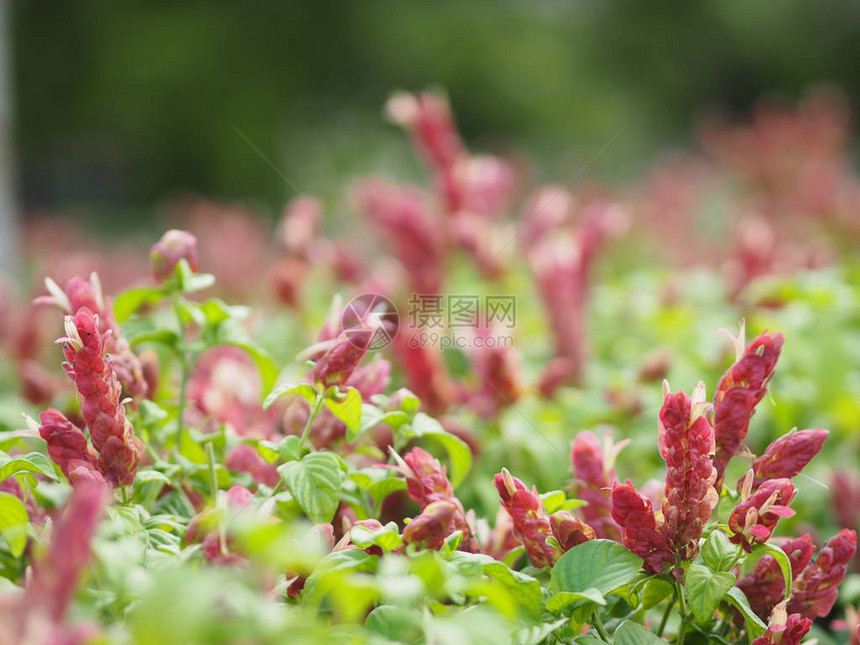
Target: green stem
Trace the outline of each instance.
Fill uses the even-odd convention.
[[[121,490],[121,494],[122,502],[123,505],[128,505],[129,501],[128,491],[126,486],[122,486],[120,490]]]
[[[207,456],[210,479],[210,486],[212,498],[214,503],[219,489],[217,480],[217,476],[215,468],[215,460],[213,443],[209,442],[207,445]]]
[[[591,624],[598,633],[603,641],[609,643],[610,641],[609,636],[604,627],[601,620],[598,612],[594,611],[592,615],[592,619]]]
[[[663,614],[657,633],[658,637],[662,637],[666,627],[671,611],[675,605],[676,597],[676,592],[673,587],[673,596],[666,608]]]
[[[678,599],[679,606],[679,610],[681,614],[681,622],[675,643],[675,645],[684,645],[688,616],[686,605],[681,585],[676,581],[674,584],[675,588],[675,592]]]
[[[190,368],[190,362],[185,347],[187,341],[185,331],[185,327],[183,323],[180,308],[180,295],[174,296],[174,312],[179,331],[181,350],[180,349],[181,374],[179,397],[177,408],[177,424],[176,431],[175,448],[178,454],[181,441],[182,434],[184,427],[184,413]]]
[[[312,407],[307,421],[301,435],[300,440],[301,444],[304,445],[309,434],[315,419],[321,410],[325,400],[324,393],[318,393],[315,401]]]

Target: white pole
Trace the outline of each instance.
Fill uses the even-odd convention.
[[[9,53],[11,43],[9,35],[9,16],[10,4],[9,0],[0,0],[0,274],[12,279],[17,271],[19,258],[19,233],[15,192],[12,126],[12,89],[10,76]]]

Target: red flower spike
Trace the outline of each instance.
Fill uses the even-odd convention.
[[[578,509],[579,514],[593,529],[598,538],[621,541],[621,529],[612,518],[610,500],[611,488],[617,480],[614,464],[617,454],[630,440],[624,440],[614,445],[610,433],[606,434],[603,445],[592,432],[584,431],[577,434],[573,442],[570,459],[573,466],[575,494],[580,500],[585,501],[586,505]]]
[[[778,603],[782,601],[785,595],[785,586],[783,574],[779,565],[774,557],[766,554],[757,562],[753,571],[738,582],[737,586],[745,593],[754,612],[765,621]],[[791,565],[792,579],[796,578],[799,574],[809,563],[816,548],[809,534],[799,538],[786,541],[781,547],[788,556]]]
[[[67,362],[62,366],[75,385],[81,400],[81,413],[89,429],[92,443],[99,455],[98,468],[112,485],[130,485],[134,480],[139,460],[138,450],[135,444],[131,424],[127,421],[121,399],[121,387],[114,371],[105,353],[105,342],[110,333],[103,337],[98,328],[98,318],[88,308],[82,308],[72,316],[67,316],[65,321],[66,335],[57,342],[64,342],[63,352]]]
[[[699,542],[704,528],[719,498],[713,486],[717,474],[711,461],[715,446],[714,431],[705,414],[707,408],[704,383],[699,383],[694,392],[692,399],[682,392],[668,393],[668,384],[664,382],[664,403],[659,416],[659,445],[661,454],[667,465],[662,511],[663,515],[663,528],[668,546],[684,561],[694,559],[699,552]]]
[[[784,435],[770,444],[763,455],[759,457],[753,462],[752,467],[755,476],[752,486],[753,490],[757,489],[766,479],[790,478],[800,473],[803,469],[820,450],[829,432],[823,429],[809,429],[798,431],[794,430]],[[737,483],[738,490],[742,488],[743,478]]]
[[[470,533],[462,507],[458,501],[453,499],[443,499],[429,503],[417,517],[407,524],[402,533],[403,539],[406,544],[417,544],[426,549],[439,550],[443,546],[445,539],[456,531],[463,531],[464,543],[468,538]]]
[[[173,229],[166,232],[158,242],[152,246],[150,253],[153,277],[159,282],[163,282],[170,277],[180,260],[185,259],[194,273],[198,270],[197,247],[197,238],[187,231]]]
[[[146,396],[150,389],[145,377],[143,364],[122,335],[113,315],[112,308],[103,295],[100,279],[94,271],[88,281],[78,277],[73,277],[68,281],[64,290],[48,277],[44,281],[50,295],[37,298],[33,303],[55,305],[68,314],[74,314],[85,307],[97,316],[99,332],[104,336],[107,358],[123,388],[123,396],[138,399]]]
[[[416,294],[436,294],[440,292],[444,274],[446,243],[444,232],[425,203],[424,196],[418,191],[381,180],[371,179],[362,181],[352,192],[352,198],[359,210],[366,214],[374,225],[381,230],[390,243],[395,255],[408,274],[410,286]]]
[[[415,144],[429,166],[438,171],[449,169],[464,151],[448,102],[443,96],[427,93],[409,93],[401,92],[392,95],[386,106],[387,115],[391,121],[407,129],[413,138]]]
[[[735,363],[728,369],[719,382],[714,398],[714,422],[716,445],[714,464],[717,470],[717,479],[714,487],[719,491],[722,485],[726,467],[731,458],[737,453],[748,432],[750,420],[754,413],[757,405],[767,392],[767,386],[772,376],[784,342],[784,336],[778,332],[761,334],[740,351],[743,344],[743,325],[738,339],[738,357]]]
[[[536,489],[529,490],[521,480],[513,476],[504,468],[501,473],[495,475],[494,482],[500,496],[503,506],[511,516],[514,527],[514,533],[522,542],[534,566],[539,568],[551,566],[559,556],[558,550],[547,542],[547,538],[552,535],[551,525],[545,509]]]
[[[751,551],[753,545],[767,542],[780,518],[794,516],[794,511],[788,507],[795,494],[795,488],[791,480],[785,478],[768,480],[763,483],[756,492],[750,493],[753,479],[752,471],[749,471],[745,481],[741,502],[735,507],[728,521],[729,527],[734,534],[729,538],[733,543],[741,545],[747,552]]]
[[[256,483],[273,487],[279,482],[279,476],[275,466],[265,461],[253,446],[246,444],[239,444],[230,449],[225,456],[224,466],[228,469],[249,474]]]
[[[315,362],[313,373],[313,380],[327,387],[334,385],[343,385],[350,377],[366,353],[372,337],[368,335],[354,335],[350,338],[341,337]]]
[[[402,459],[394,453],[392,448],[392,454],[397,461],[400,469],[407,479],[407,492],[411,499],[420,505],[422,510],[432,502],[454,498],[453,488],[446,475],[446,469],[434,456],[420,448],[415,448]]]
[[[612,506],[612,517],[621,528],[622,542],[625,546],[644,560],[644,568],[651,573],[662,573],[665,565],[674,563],[675,557],[667,543],[663,527],[659,525],[654,514],[652,502],[638,492],[631,482],[622,483],[617,482],[613,485],[611,498]]]
[[[853,529],[857,527],[860,514],[860,480],[843,470],[837,470],[834,474],[831,488],[833,492],[832,501],[835,516],[840,526]]]
[[[797,578],[793,586],[793,592],[788,607],[788,611],[795,612],[806,618],[812,619],[827,616],[832,608],[838,596],[838,587],[844,579],[848,566],[853,558],[857,547],[857,537],[854,530],[843,529],[824,544],[815,562],[804,569]]]
[[[578,518],[566,511],[557,511],[549,516],[552,533],[558,542],[563,552],[565,552],[576,546],[585,542],[597,538],[593,528]]]
[[[91,543],[108,502],[107,490],[104,483],[85,482],[75,487],[60,517],[54,525],[52,540],[46,553],[35,565],[32,579],[26,590],[24,605],[27,614],[34,619],[41,613],[56,624],[63,618],[70,603],[79,579],[91,556]]]
[[[84,471],[96,471],[96,465],[98,461],[98,455],[88,446],[87,439],[83,431],[66,418],[62,413],[55,409],[49,409],[39,415],[41,423],[38,428],[40,436],[46,441],[48,453],[54,463],[58,465],[66,477],[73,483],[72,472],[78,473],[74,479],[86,478]]]

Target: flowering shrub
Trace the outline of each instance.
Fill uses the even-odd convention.
[[[303,197],[286,208],[267,275],[230,273],[226,293],[240,293],[244,279],[270,287],[273,298],[248,308],[225,303],[210,268],[240,266],[239,273],[265,258],[229,258],[187,230],[171,230],[150,249],[151,275],[108,300],[97,275],[46,284],[27,320],[16,311],[3,320],[3,345],[21,382],[14,412],[28,411],[26,430],[3,422],[0,443],[0,643],[200,642],[418,642],[609,643],[793,643],[858,633],[857,594],[842,582],[854,569],[860,484],[848,469],[834,473],[834,518],[827,517],[814,476],[838,450],[860,412],[840,389],[818,417],[808,400],[823,401],[829,366],[801,342],[804,295],[782,293],[787,329],[734,338],[734,358],[701,333],[718,325],[691,324],[682,285],[669,281],[650,307],[594,279],[596,263],[631,225],[630,207],[598,194],[541,186],[525,201],[519,254],[499,255],[496,237],[516,192],[514,165],[499,157],[471,154],[458,135],[447,101],[437,95],[396,95],[386,113],[408,131],[434,180],[431,192],[375,179],[361,181],[349,197],[382,234],[391,265],[380,275],[348,249],[322,237],[322,203]],[[484,321],[474,327],[466,350],[447,352],[415,342],[406,314],[411,296],[456,290],[463,271],[500,291],[508,284],[531,284],[519,309],[522,346],[491,346],[496,330]],[[841,282],[835,299],[813,283],[809,299],[848,326],[858,295]],[[330,288],[356,294],[383,291],[402,315],[336,297],[325,316],[321,303]],[[758,329],[775,316],[772,301],[747,313]],[[627,317],[642,317],[642,339],[632,337]],[[734,304],[718,303],[723,324],[737,315]],[[664,376],[693,389],[671,390]],[[236,230],[252,227],[244,210]],[[234,230],[216,217],[213,229]]]

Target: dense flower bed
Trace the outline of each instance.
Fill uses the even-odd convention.
[[[860,288],[851,243],[858,241],[860,190],[844,152],[845,115],[833,96],[814,97],[796,111],[764,108],[749,127],[706,126],[703,156],[666,164],[641,184],[621,190],[547,185],[528,190],[523,171],[509,160],[466,150],[444,97],[398,93],[388,102],[387,116],[408,131],[433,180],[429,191],[376,178],[359,181],[346,192],[349,211],[362,223],[343,232],[344,218],[324,217],[320,201],[302,196],[288,204],[271,246],[261,219],[248,210],[200,202],[176,207],[178,224],[150,248],[148,278],[144,253],[132,246],[79,254],[57,224],[32,226],[32,265],[49,277],[31,305],[6,293],[1,314],[4,396],[0,408],[0,643],[175,642],[317,642],[718,643],[860,642],[855,552],[860,480],[853,473],[860,415]],[[692,222],[719,203],[728,229],[702,239]],[[741,320],[739,334],[713,334]],[[520,221],[505,218],[521,202]]]

